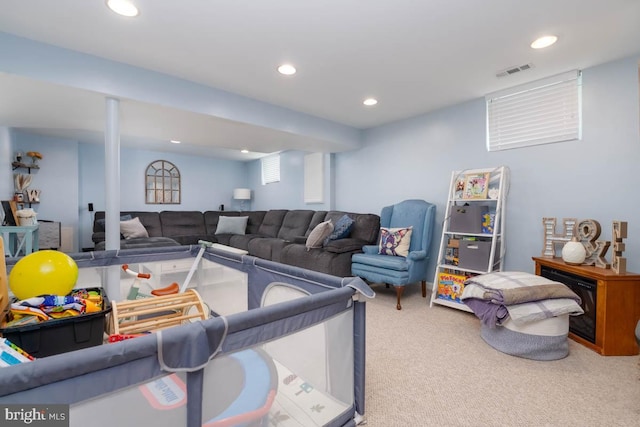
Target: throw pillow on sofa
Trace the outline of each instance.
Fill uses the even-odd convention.
[[[318,248],[322,247],[324,240],[331,234],[334,229],[334,227],[330,219],[320,223],[312,230],[307,239],[305,245],[308,251],[312,248]]]
[[[354,223],[354,220],[345,214],[337,221],[331,234],[324,240],[323,245],[325,246],[331,241],[345,238],[349,236]]]
[[[248,220],[248,216],[228,217],[230,216],[220,216],[216,229],[215,234],[239,234],[244,235],[246,232],[246,228]]]
[[[147,231],[143,225],[140,221],[138,217],[128,220],[120,221],[120,231],[125,239],[140,238],[148,238],[149,236]]]
[[[406,257],[408,254],[412,231],[412,227],[402,228],[386,228],[382,227],[380,230],[379,254],[384,255],[399,256]]]

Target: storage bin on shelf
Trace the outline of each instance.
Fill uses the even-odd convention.
[[[482,232],[482,225],[483,215],[489,211],[489,206],[479,204],[468,204],[452,206],[451,211],[449,225],[449,231],[459,233],[469,233],[473,234]]]
[[[458,256],[458,266],[462,268],[473,270],[486,271],[488,270],[492,241],[470,240],[465,240],[463,239],[459,241]],[[495,254],[500,254],[499,241],[496,244]],[[494,261],[498,259],[498,257],[494,257]]]

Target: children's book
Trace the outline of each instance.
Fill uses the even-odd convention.
[[[488,212],[483,214],[482,219],[481,233],[486,234],[493,234],[495,225],[495,212]]]
[[[487,199],[489,184],[490,172],[485,173],[473,173],[465,174],[465,178],[464,191],[462,197],[464,199]]]
[[[463,275],[441,272],[438,273],[437,298],[455,302],[462,303],[460,299],[464,288],[464,284],[467,277]]]

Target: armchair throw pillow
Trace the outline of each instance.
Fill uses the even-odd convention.
[[[125,239],[140,238],[148,238],[149,236],[147,231],[144,226],[140,221],[138,217],[134,217],[133,219],[122,221],[120,221],[120,231]]]
[[[322,247],[324,240],[331,234],[334,229],[334,227],[330,219],[329,220],[319,223],[311,232],[307,238],[305,245],[308,251],[312,248],[318,248]]]
[[[379,254],[384,255],[400,256],[405,257],[408,255],[412,231],[412,227],[402,228],[389,228],[381,227],[380,232]]]
[[[215,234],[239,234],[244,235],[246,232],[246,228],[248,220],[248,216],[240,216],[236,217],[220,216],[216,229]]]

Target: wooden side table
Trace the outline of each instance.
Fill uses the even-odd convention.
[[[26,255],[39,250],[39,225],[22,226],[0,226],[0,233],[5,243],[5,255],[12,257],[18,257],[22,251]]]
[[[594,343],[573,333],[570,326],[569,337],[602,355],[615,355],[619,356],[639,354],[639,348],[635,338],[634,331],[637,323],[640,318],[640,274],[634,273],[617,274],[612,270],[580,265],[578,266],[566,264],[561,258],[533,257],[535,264],[536,275],[541,275],[542,267],[547,267],[596,282],[595,338]]]

